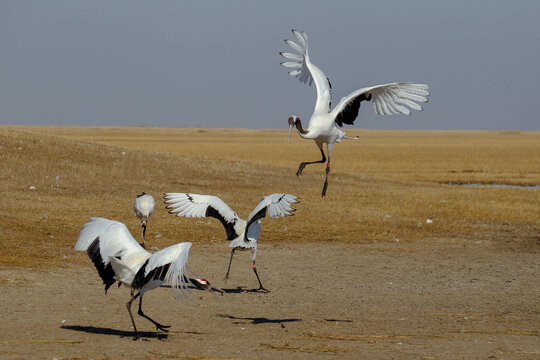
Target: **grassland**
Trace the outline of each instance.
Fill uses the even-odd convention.
[[[442,238],[452,241],[485,241],[495,246],[538,250],[540,197],[538,189],[451,186],[465,183],[534,185],[540,184],[540,133],[503,131],[497,132],[360,131],[354,130],[348,133],[361,137],[359,141],[345,141],[335,147],[328,196],[322,200],[320,195],[324,174],[323,165],[312,165],[305,170],[303,177],[297,178],[295,172],[300,161],[315,160],[320,156],[313,143],[295,137],[288,143],[285,130],[118,128],[41,127],[1,127],[0,132],[1,195],[0,204],[2,222],[0,242],[4,250],[0,256],[1,264],[41,267],[53,265],[70,251],[83,223],[91,216],[109,217],[125,222],[135,235],[139,231],[132,210],[132,201],[142,190],[159,198],[163,192],[189,192],[214,194],[221,197],[242,215],[247,216],[262,195],[274,192],[289,192],[302,198],[294,221],[274,221],[264,223],[269,235],[263,241],[326,242],[333,241],[348,242],[435,241]],[[158,247],[168,242],[218,240],[221,229],[219,222],[205,221],[202,229],[168,215],[160,203],[149,229],[159,229]]]
[[[319,153],[313,143],[295,137],[288,143],[286,130],[33,127],[5,127],[0,127],[0,304],[0,359],[56,358],[61,359],[372,359],[537,358],[540,316],[538,283],[540,239],[540,189],[530,188],[473,187],[456,185],[472,183],[522,185],[540,185],[540,133],[506,131],[500,132],[348,131],[362,140],[340,143],[335,148],[327,198],[320,197],[324,175],[324,165],[308,166],[300,178],[294,176],[299,162],[318,159]],[[72,249],[87,217],[100,216],[123,221],[138,240],[141,228],[131,209],[136,195],[145,190],[159,201],[147,231],[147,242],[152,249],[183,241],[193,241],[189,266],[225,292],[221,297],[197,291],[181,304],[167,287],[145,295],[145,312],[173,326],[167,335],[139,317],[135,320],[144,340],[132,342],[131,324],[124,305],[129,298],[128,289],[112,287],[104,297],[103,287],[87,256]],[[248,290],[256,285],[248,254],[236,255],[229,282],[222,281],[229,256],[222,227],[216,219],[180,219],[168,214],[159,197],[165,192],[189,192],[219,195],[242,216],[247,216],[262,195],[284,191],[301,197],[294,217],[264,220],[257,260],[261,280],[272,292],[264,294]]]

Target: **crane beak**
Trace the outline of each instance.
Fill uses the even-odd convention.
[[[189,278],[189,282],[199,289],[202,290],[206,290],[217,295],[218,295],[218,293],[222,296],[224,292],[221,289],[212,287],[208,281],[204,279],[201,279]]]
[[[293,124],[291,123],[289,127],[288,140],[289,141],[290,141],[291,135],[293,128]]]
[[[224,291],[218,288],[210,287],[208,290],[212,293],[216,295],[218,295],[218,294],[222,296],[223,296],[224,292]]]

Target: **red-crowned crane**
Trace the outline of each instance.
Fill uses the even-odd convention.
[[[258,274],[255,261],[256,257],[258,239],[260,235],[261,227],[261,219],[265,217],[267,213],[270,218],[292,216],[295,209],[291,208],[291,203],[298,203],[297,197],[289,194],[273,194],[263,197],[260,202],[250,214],[247,221],[242,219],[222,200],[216,196],[185,193],[165,193],[164,198],[170,213],[180,217],[213,217],[217,219],[221,222],[225,229],[231,250],[231,255],[225,280],[229,279],[230,268],[235,250],[251,250],[253,269],[259,283],[259,290],[267,292],[269,291],[263,287]]]
[[[141,245],[144,248],[146,248],[145,239],[145,234],[149,217],[154,213],[155,203],[154,198],[150,195],[143,192],[135,198],[134,207],[134,211],[136,216],[141,220],[142,232],[142,237],[143,241]]]
[[[133,237],[123,223],[102,218],[91,218],[84,226],[75,245],[75,250],[86,251],[93,263],[105,285],[105,292],[117,281],[131,288],[131,298],[126,304],[134,329],[134,340],[140,338],[131,311],[131,303],[139,297],[139,307],[138,314],[152,322],[157,329],[167,332],[170,326],[160,324],[142,312],[142,298],[145,293],[160,286],[163,282],[170,282],[176,296],[180,298],[187,296],[186,291],[188,283],[202,289],[210,290],[210,286],[207,280],[187,278],[186,273],[191,271],[187,263],[191,242],[185,242],[170,246],[152,254],[143,249]]]
[[[297,78],[303,83],[310,84],[314,83],[317,91],[317,98],[314,110],[309,121],[308,129],[304,129],[298,116],[289,116],[289,140],[293,127],[296,127],[300,136],[306,139],[313,139],[322,154],[321,161],[301,162],[296,175],[300,176],[306,165],[317,163],[324,163],[327,159],[323,149],[323,144],[327,144],[327,151],[328,159],[326,167],[326,177],[322,192],[322,198],[326,195],[328,184],[328,174],[330,170],[330,160],[333,148],[335,142],[340,142],[344,139],[359,139],[345,136],[345,132],[340,129],[344,124],[352,125],[357,116],[362,101],[373,101],[373,106],[376,114],[384,115],[399,114],[411,115],[408,107],[415,110],[421,111],[422,107],[415,102],[428,102],[429,86],[424,84],[402,83],[397,82],[358,89],[341,99],[339,103],[331,110],[331,101],[332,91],[329,79],[318,67],[311,63],[308,52],[308,38],[305,32],[292,30],[293,34],[299,42],[297,43],[290,40],[284,40],[296,53],[279,52],[287,61],[281,63],[282,66],[293,69],[288,74]]]

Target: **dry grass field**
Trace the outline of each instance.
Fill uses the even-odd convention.
[[[471,183],[540,186],[540,133],[512,131],[369,131],[349,129],[347,133],[362,139],[335,145],[327,198],[319,197],[324,179],[324,165],[309,165],[299,179],[295,175],[299,162],[319,159],[320,154],[314,144],[295,135],[289,143],[284,130],[40,127],[0,127],[0,246],[0,279],[1,293],[0,358],[116,359],[120,358],[161,359],[265,359],[286,358],[359,359],[419,358],[430,359],[485,358],[540,359],[540,280],[540,189],[523,187],[462,186]],[[159,320],[167,318],[173,329],[168,335],[158,332],[141,318],[135,319],[143,332],[143,342],[131,342],[131,325],[124,306],[129,297],[128,290],[114,288],[104,297],[101,282],[86,254],[73,252],[76,237],[89,216],[100,216],[124,222],[138,240],[141,231],[132,209],[134,199],[142,190],[155,196],[158,204],[147,231],[147,241],[156,249],[181,241],[193,241],[190,262],[192,269],[226,291],[224,297],[196,291],[189,301],[177,301],[169,289],[157,289],[145,298],[145,311]],[[222,225],[215,219],[186,219],[170,216],[159,198],[165,192],[188,192],[218,195],[245,218],[263,195],[275,192],[287,192],[301,197],[294,218],[264,220],[257,261],[262,281],[273,292],[265,294],[248,291],[257,285],[246,252],[234,259],[230,282],[223,283],[229,253]]]

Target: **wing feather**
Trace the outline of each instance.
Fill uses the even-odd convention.
[[[399,98],[396,102],[407,106],[414,110],[421,111],[422,109],[422,107],[409,99]],[[410,112],[409,113],[410,115]]]
[[[110,258],[115,257],[135,267],[140,266],[151,254],[142,248],[129,232],[127,228],[123,223],[102,218],[90,218],[90,221],[83,226],[78,239],[75,245],[75,250],[80,251],[86,251],[93,262],[99,274],[106,286],[105,291],[119,278],[110,264]]]
[[[294,42],[290,40],[286,39],[285,41],[289,46],[295,50],[300,53],[304,53],[304,48]]]
[[[301,70],[300,69],[296,69],[289,72],[289,74],[293,76],[296,76],[300,74],[301,72]]]
[[[164,282],[170,282],[172,288],[176,297],[180,298],[187,297],[185,289],[189,290],[186,281],[189,268],[187,264],[191,242],[185,242],[170,246],[155,253],[150,256],[144,266],[140,269],[136,275],[132,285],[135,290],[141,289],[152,280]]]
[[[290,216],[297,210],[292,208],[291,204],[300,202],[296,196],[288,194],[283,194],[275,193],[262,198],[260,202],[250,214],[248,218],[246,227],[247,231],[245,240],[247,241],[247,236],[252,233],[261,231],[255,226],[259,225],[260,220],[266,216],[267,211],[270,218]]]
[[[381,99],[381,103],[384,113],[384,114],[388,115],[393,114],[393,111],[391,109],[391,105],[386,98],[386,94],[382,94],[380,95]]]
[[[285,67],[294,68],[300,68],[302,65],[297,62],[283,62],[279,64]]]
[[[307,35],[305,32],[301,32],[294,30],[291,31],[300,42],[303,48],[307,48],[307,42],[308,40]]]
[[[219,220],[224,227],[230,241],[238,236],[235,227],[239,220],[238,215],[222,200],[217,196],[186,193],[165,193],[164,198],[170,213],[180,217],[213,217]]]
[[[87,251],[90,245],[99,237],[100,254],[105,264],[108,264],[110,256],[126,255],[137,252],[146,252],[133,237],[127,228],[123,223],[103,218],[90,218],[90,221],[84,225],[75,246],[75,250],[82,251]]]
[[[422,107],[415,102],[427,102],[430,94],[428,85],[424,84],[400,83],[390,83],[361,89],[355,91],[340,100],[340,101],[332,111],[335,120],[340,127],[343,124],[353,124],[357,116],[361,101],[373,101],[374,113],[382,115],[403,114],[410,115],[410,109],[421,111]]]
[[[292,30],[293,33],[299,44],[291,40],[286,39],[285,42],[294,50],[299,54],[295,54],[286,52],[280,52],[280,55],[291,61],[282,62],[281,65],[289,68],[298,67],[288,73],[297,78],[301,83],[306,83],[310,86],[314,82],[317,90],[317,99],[315,107],[315,111],[327,113],[330,111],[331,97],[332,93],[330,83],[327,76],[316,66],[309,59],[307,34],[300,31]]]
[[[279,54],[287,59],[293,60],[297,61],[301,63],[303,60],[303,56],[298,55],[296,54],[284,52],[280,52]]]

